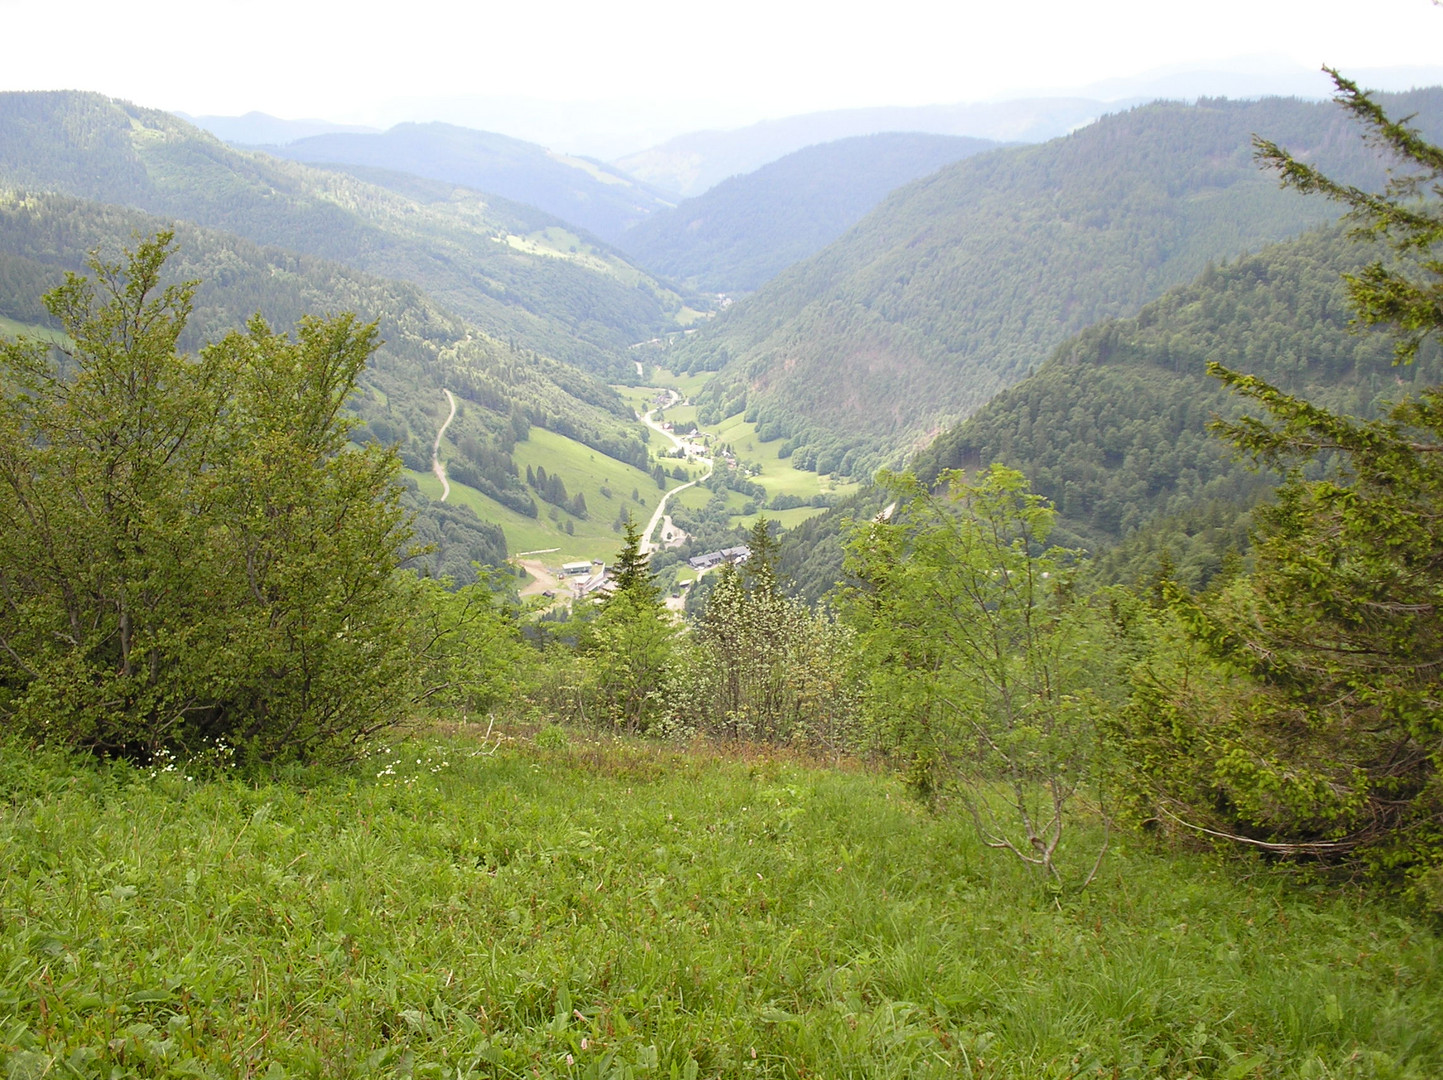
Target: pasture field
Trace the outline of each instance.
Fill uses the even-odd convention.
[[[684,398],[692,398],[715,374],[711,372],[701,372],[694,374],[679,373],[663,368],[655,368],[653,372],[653,381],[655,385],[676,388]]]
[[[512,457],[523,476],[527,465],[544,467],[548,473],[560,472],[570,496],[582,491],[587,504],[588,518],[580,519],[561,509],[556,510],[531,490],[540,517],[529,518],[452,479],[449,501],[470,506],[483,520],[498,523],[505,533],[509,553],[560,547],[560,551],[546,557],[558,566],[563,562],[598,558],[610,561],[621,547],[622,536],[611,528],[622,510],[627,510],[644,526],[663,494],[649,474],[566,437],[534,426],[527,441],[516,444]],[[423,495],[439,500],[442,486],[434,474],[409,471],[405,474],[416,482]],[[442,461],[456,457],[457,451],[447,440],[442,443]],[[575,535],[564,533],[564,522],[571,520]],[[636,489],[640,502],[630,496]]]
[[[173,761],[147,768],[83,761],[0,741],[0,1076],[146,1077],[725,1078],[1418,1078],[1443,1076],[1443,953],[1437,933],[1396,906],[1305,883],[1274,867],[1156,849],[1132,838],[1117,844],[1092,887],[1080,895],[1048,893],[1006,856],[981,847],[961,814],[924,809],[894,781],[859,767],[831,767],[773,751],[645,744],[547,729],[496,740],[458,725],[376,743],[355,766],[260,775]]]
[[[68,340],[65,334],[58,330],[40,325],[33,325],[17,321],[0,315],[0,338],[13,340],[21,336],[51,341],[62,342]]]
[[[744,421],[743,414],[738,413],[709,428],[719,442],[730,444],[740,461],[760,464],[763,472],[753,480],[766,488],[769,497],[781,494],[797,495],[804,498],[820,494],[847,495],[861,486],[855,482],[836,482],[830,477],[792,467],[790,460],[777,456],[785,440],[760,441],[756,436],[756,424]]]

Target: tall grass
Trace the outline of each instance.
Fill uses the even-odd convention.
[[[383,747],[353,772],[299,772],[271,781],[92,765],[11,748],[0,749],[0,1058],[13,1076],[838,1077],[1425,1077],[1443,1074],[1443,982],[1438,937],[1393,908],[1304,887],[1259,864],[1248,874],[1201,856],[1116,848],[1090,892],[1064,899],[1040,891],[1020,867],[980,847],[960,817],[928,814],[883,777],[774,759],[732,760],[612,741],[563,740],[511,741],[495,753],[462,734]]]

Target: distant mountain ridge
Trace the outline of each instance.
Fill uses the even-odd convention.
[[[1253,161],[1252,134],[1261,131],[1345,180],[1375,186],[1385,179],[1382,166],[1336,106],[1270,98],[1259,102],[1206,101],[1194,106],[1161,103],[1118,114],[1051,143],[977,155],[899,190],[834,244],[781,275],[679,346],[673,362],[693,370],[719,370],[697,399],[707,421],[744,411],[763,439],[784,438],[798,463],[826,472],[860,475],[963,418],[1040,365],[1065,337],[1101,319],[1131,315],[1162,292],[1199,274],[1207,265],[1278,241],[1336,216],[1331,205],[1286,192]],[[1443,125],[1443,89],[1386,98],[1395,114],[1416,113],[1424,127]]]
[[[316,135],[261,149],[287,159],[320,165],[334,164],[388,169],[464,186],[536,207],[609,241],[614,240],[628,227],[672,203],[633,178],[604,163],[552,152],[535,144],[503,135],[440,123],[404,123],[378,134],[331,133]]]
[[[672,209],[659,211],[627,231],[617,242],[620,248],[653,273],[691,288],[728,293],[752,291],[793,263],[819,251],[867,213],[893,189],[971,155],[998,147],[988,140],[917,133],[886,133],[841,139],[796,151],[751,173],[733,177]]]
[[[1111,103],[1083,98],[1038,98],[1003,102],[908,107],[903,106],[837,110],[764,121],[738,130],[696,132],[678,136],[656,146],[616,159],[615,165],[638,179],[680,196],[696,196],[731,176],[747,173],[805,147],[852,137],[894,132],[963,136],[999,142],[1039,142],[1059,136],[1136,102]]]
[[[193,116],[177,110],[173,114],[229,143],[248,145],[280,145],[311,136],[333,133],[376,133],[379,129],[362,125],[340,124],[318,119],[283,119],[253,110],[241,116]]]
[[[172,115],[92,94],[69,92],[0,93],[0,186],[61,193],[135,208],[233,232],[257,244],[278,246],[342,263],[382,277],[414,282],[451,310],[496,337],[619,379],[635,373],[626,346],[674,328],[684,300],[611,251],[573,232],[555,216],[453,186],[412,198],[349,176],[230,147]]]

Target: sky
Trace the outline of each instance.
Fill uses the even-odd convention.
[[[632,141],[634,150],[679,131],[740,126],[764,119],[835,108],[968,102],[1100,89],[1122,98],[1129,78],[1181,68],[1224,68],[1293,74],[1327,87],[1316,71],[1324,63],[1350,71],[1410,66],[1443,71],[1443,11],[1428,0],[1212,0],[1202,4],[1160,3],[1156,0],[890,1],[729,0],[713,4],[652,0],[524,0],[410,0],[400,3],[251,0],[70,1],[60,9],[31,0],[0,0],[0,22],[9,41],[0,68],[0,90],[85,89],[191,115],[237,115],[249,112],[385,127],[402,120],[449,120],[549,142]],[[595,147],[559,145],[555,148],[595,153]]]

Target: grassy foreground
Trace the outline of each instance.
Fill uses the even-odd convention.
[[[1081,898],[1050,898],[1006,858],[980,847],[960,817],[928,814],[883,777],[772,758],[729,759],[549,731],[492,749],[464,733],[392,743],[353,771],[306,772],[259,784],[231,776],[87,766],[0,745],[0,1076],[739,1077],[1422,1077],[1443,1075],[1443,961],[1437,935],[1393,908],[1306,890],[1257,865],[1250,873],[1205,857],[1117,849]]]

